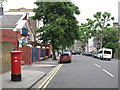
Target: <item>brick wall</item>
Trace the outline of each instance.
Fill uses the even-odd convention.
[[[2,38],[0,38],[0,41],[11,42],[15,45],[17,45],[17,42],[19,38],[23,37],[23,34],[22,36],[20,32],[13,31],[13,29],[0,29],[0,32],[2,32],[2,36],[1,34]],[[25,36],[24,35],[24,37],[25,37]]]
[[[11,57],[10,50],[11,52],[14,48],[12,43],[8,42],[0,42],[0,43],[2,46],[2,48],[0,48],[0,51],[2,51],[1,55],[2,54],[1,56],[0,54],[0,63],[2,63],[2,65],[0,65],[0,68],[2,71],[2,73],[9,71],[11,68]],[[1,68],[2,68],[3,69],[1,69]],[[1,72],[0,71],[0,73],[1,73]]]
[[[16,42],[16,34],[17,36],[16,32],[11,29],[1,29],[3,30],[0,29],[2,32],[2,39],[1,37],[0,41],[7,41],[12,42]]]

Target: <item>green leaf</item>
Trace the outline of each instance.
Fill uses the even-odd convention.
[[[110,23],[109,23],[105,26],[110,26]]]
[[[49,43],[53,44],[53,39],[54,41],[54,47],[57,49],[62,46],[64,46],[64,48],[68,46],[72,45],[75,39],[79,39],[79,33],[78,35],[79,29],[78,22],[75,16],[75,14],[80,14],[79,8],[76,6],[71,2],[50,2],[52,3],[46,2],[37,2],[35,3],[38,7],[32,11],[36,12],[35,13],[35,16],[33,18],[38,20],[42,20],[44,24],[44,26],[37,30],[36,33],[38,33],[42,32],[42,35],[39,35],[39,38],[42,39],[44,44],[49,42]]]
[[[114,20],[114,17],[111,17],[112,20]]]

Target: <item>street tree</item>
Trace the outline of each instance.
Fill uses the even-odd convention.
[[[2,6],[3,2],[7,2],[7,0],[0,0],[0,4],[2,8]]]
[[[82,50],[85,50],[85,46],[87,46],[87,52],[89,50],[88,43],[89,43],[88,40],[92,37],[94,36],[95,30],[93,28],[94,21],[90,20],[92,19],[87,19],[87,23],[84,24],[82,23],[79,30],[80,41],[82,42],[82,46],[80,46],[84,49]]]
[[[111,13],[107,12],[101,13],[103,12],[97,12],[93,15],[95,19],[95,23],[94,27],[96,28],[97,32],[96,31],[96,36],[98,40],[99,45],[100,43],[100,48],[104,47],[103,46],[102,44],[103,40],[103,31],[105,30],[110,26],[111,26],[109,22],[109,21],[114,20],[114,17],[111,16]]]
[[[35,32],[39,34],[38,37],[39,40],[42,40],[43,45],[44,44],[48,44],[46,43],[52,44],[53,58],[54,59],[56,59],[55,53],[55,49],[59,49],[60,47],[64,47],[64,48],[70,45],[72,45],[74,40],[78,38],[78,37],[77,33],[79,28],[78,27],[77,23],[78,23],[74,15],[76,14],[80,14],[80,12],[77,6],[76,6],[71,2],[35,2],[35,3],[38,7],[32,10],[35,12],[35,17],[34,15],[33,19],[42,20],[44,25],[44,26],[40,28]]]
[[[103,47],[112,49],[113,51],[113,56],[115,51],[117,48],[118,50],[118,39],[119,41],[118,34],[118,29],[114,28],[108,28],[104,31],[103,32]]]

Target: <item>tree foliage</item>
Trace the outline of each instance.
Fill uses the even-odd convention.
[[[103,30],[107,30],[106,29],[110,27],[108,26],[111,26],[109,22],[109,21],[114,20],[114,17],[111,16],[111,13],[107,12],[101,13],[103,12],[97,12],[93,15],[95,19],[95,27],[97,31],[96,33],[96,37],[98,40],[98,44],[100,44],[100,48],[104,47],[103,46]]]
[[[49,43],[52,44],[53,48],[53,53],[54,57],[52,58],[56,59],[55,54],[55,49],[57,49],[61,47],[68,47],[73,44],[74,40],[79,38],[78,32],[79,26],[77,25],[78,21],[76,19],[74,15],[76,14],[80,14],[80,12],[77,6],[76,6],[71,2],[35,2],[35,4],[39,7],[32,10],[35,12],[35,16],[32,18],[35,19],[42,20],[44,25],[44,26],[38,29],[37,32],[38,33],[42,33],[38,36],[39,40],[42,40],[42,43],[47,44],[45,43]]]
[[[95,27],[96,28],[98,28],[102,30],[108,27],[109,25],[110,27],[110,23],[108,23],[109,21],[114,20],[114,17],[111,16],[111,13],[105,12],[104,13],[100,12],[96,12],[93,16],[94,16],[96,22]]]
[[[90,18],[85,19],[87,20],[87,23],[83,24],[82,23],[80,27],[80,31],[81,35],[80,33],[81,40],[83,44],[84,48],[85,46],[85,44],[88,43],[88,39],[91,39],[89,38],[94,37],[97,41],[97,45],[101,46],[99,47],[97,47],[97,49],[101,48],[107,44],[107,43],[104,42],[111,42],[108,40],[113,40],[108,38],[112,38],[113,35],[112,34],[116,34],[112,32],[114,31],[112,30],[110,31],[109,29],[110,25],[109,21],[114,20],[114,16],[113,18],[110,13],[106,12],[102,13],[103,12],[97,12],[93,15],[94,19],[88,19]],[[111,34],[112,35],[107,35],[108,32],[110,34],[111,31]],[[106,35],[108,36],[105,36]]]
[[[119,40],[118,35],[118,29],[112,28],[108,28],[107,30],[103,31],[103,47],[112,49],[113,51],[114,54],[116,48],[118,48],[118,38]]]
[[[81,40],[82,44],[82,47],[84,51],[85,49],[86,43],[88,47],[88,40],[92,37],[94,36],[95,32],[94,28],[93,27],[94,21],[90,20],[92,19],[87,19],[87,23],[84,24],[82,23],[79,29],[80,42]],[[88,48],[87,46],[87,50],[88,52]]]

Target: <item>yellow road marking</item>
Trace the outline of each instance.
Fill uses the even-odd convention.
[[[42,88],[43,86],[52,75],[57,69],[60,65],[58,65],[54,70],[46,79],[38,88]]]
[[[44,90],[44,88],[46,88],[49,83],[59,70],[62,66],[61,64],[60,66],[56,71],[50,78],[44,86],[42,90]]]
[[[61,68],[58,68],[62,66],[62,64],[59,64],[58,66],[54,68],[53,72],[51,72],[51,73],[45,80],[38,88],[38,89],[43,87],[48,80],[52,77],[52,74],[53,76],[55,72]]]

